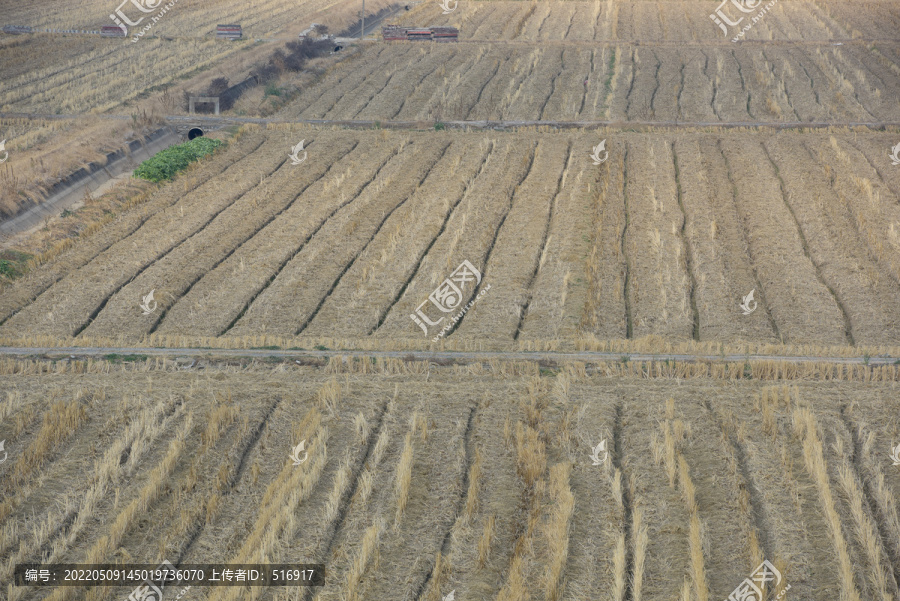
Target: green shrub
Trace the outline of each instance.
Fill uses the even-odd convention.
[[[179,172],[185,169],[190,163],[198,160],[215,151],[224,142],[204,137],[198,137],[193,140],[167,148],[140,164],[134,172],[134,176],[154,182],[158,182],[171,179]]]
[[[21,277],[28,269],[28,261],[33,255],[12,250],[0,250],[0,276],[11,279]]]
[[[264,93],[264,97],[273,96],[280,97],[282,92],[280,88],[274,83],[268,83],[265,88]]]

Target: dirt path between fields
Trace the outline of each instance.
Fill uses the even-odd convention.
[[[549,126],[563,129],[570,128],[582,129],[651,127],[656,128],[736,128],[813,129],[835,127],[866,127],[875,129],[900,128],[900,122],[854,121],[818,121],[814,122],[790,121],[646,121],[639,120],[613,121],[591,120],[587,121],[529,120],[473,120],[469,121],[441,121],[443,127],[461,129],[504,129],[508,128]],[[433,129],[437,122],[429,121],[296,119],[272,117],[261,118],[243,117],[219,117],[204,115],[171,115],[164,118],[173,126],[217,129],[231,125],[252,124],[283,124],[292,123],[367,129],[375,128],[388,129]],[[0,118],[7,119],[23,118],[40,119],[74,119],[82,116],[27,113],[0,113]],[[132,118],[126,115],[106,114],[97,118],[127,120]]]
[[[667,361],[729,363],[753,361],[771,361],[779,363],[818,363],[878,366],[900,364],[900,358],[884,356],[870,357],[837,357],[791,356],[744,354],[722,354],[716,355],[661,353],[657,354],[596,352],[588,351],[564,352],[468,351],[390,351],[366,350],[296,350],[250,349],[172,348],[146,347],[0,347],[0,356],[39,358],[53,359],[67,356],[71,358],[104,357],[108,355],[135,355],[151,357],[184,358],[200,358],[216,360],[249,358],[264,359],[327,359],[333,357],[376,357],[400,359],[410,361],[426,361],[464,363],[496,359],[516,361],[542,361],[556,363],[571,361],[600,361],[663,362]]]

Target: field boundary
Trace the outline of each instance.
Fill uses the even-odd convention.
[[[0,347],[0,356],[50,359],[62,356],[77,357],[103,357],[107,355],[138,355],[150,357],[204,357],[210,359],[267,358],[300,359],[304,358],[327,359],[334,357],[346,357],[393,358],[408,361],[479,361],[502,360],[562,362],[569,361],[604,361],[641,363],[675,361],[689,363],[733,363],[755,361],[769,361],[779,363],[816,363],[827,364],[880,366],[900,364],[900,357],[883,356],[857,357],[746,354],[621,353],[617,352],[582,351],[563,352],[553,351],[436,351],[332,350],[226,349],[179,347],[85,347],[64,346],[60,347]]]
[[[367,129],[432,129],[439,124],[446,128],[463,129],[501,129],[523,127],[553,127],[563,129],[632,128],[637,127],[660,128],[753,128],[802,129],[843,128],[865,127],[880,130],[891,128],[900,129],[900,121],[702,121],[604,120],[476,120],[430,121],[360,120],[308,119],[236,117],[170,115],[162,118],[172,124],[179,123],[211,128],[222,128],[231,125],[256,124],[260,125],[277,124],[315,125]],[[80,119],[85,115],[64,115],[25,113],[0,113],[0,119]],[[103,119],[132,120],[132,116],[112,114],[95,115]]]

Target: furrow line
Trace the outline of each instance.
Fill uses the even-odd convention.
[[[681,239],[685,250],[685,265],[690,281],[690,286],[688,291],[690,304],[692,313],[692,336],[694,340],[700,341],[700,320],[696,297],[697,285],[696,275],[694,271],[693,256],[691,243],[686,233],[688,216],[683,201],[683,192],[680,179],[680,172],[677,154],[674,140],[671,144],[677,193],[676,197],[677,203],[682,213],[683,220],[680,230]]]
[[[496,244],[497,239],[505,221],[512,209],[513,201],[519,188],[531,172],[536,154],[536,143],[531,150],[528,167],[526,169],[523,176],[513,189],[510,195],[510,202],[497,227],[490,245],[487,250],[482,271],[482,283],[484,282],[487,272],[489,260]],[[464,313],[444,337],[448,337],[454,333],[463,322],[465,315]],[[478,287],[472,291],[469,300],[475,297],[482,287]],[[462,302],[459,306],[464,306]]]
[[[323,174],[303,187],[289,203],[276,213],[271,216],[230,251],[209,267],[207,271],[196,276],[188,285],[177,300],[163,310],[147,334],[153,334],[162,323],[170,307],[174,306],[177,301],[187,296],[196,284],[202,280],[206,275],[213,271],[262,231],[271,223],[291,208],[304,193],[310,187],[327,176],[339,163],[339,159],[330,165]],[[356,140],[344,156],[353,152],[360,142]]]
[[[855,346],[854,337],[852,331],[852,326],[849,315],[846,308],[833,288],[828,284],[823,275],[819,264],[814,261],[811,255],[808,242],[798,219],[787,197],[784,182],[777,165],[772,158],[770,152],[763,142],[760,144],[762,149],[773,168],[779,183],[780,193],[785,206],[791,216],[801,241],[804,254],[813,266],[818,280],[829,292],[840,311],[843,319],[844,324],[845,336],[851,346]]]
[[[749,257],[749,265],[752,272],[755,285],[755,289],[759,296],[759,304],[765,307],[766,314],[769,322],[772,327],[777,339],[783,343],[784,341],[774,317],[769,309],[757,270],[756,263],[752,255],[752,250],[749,241],[747,229],[743,223],[744,219],[737,205],[737,187],[729,160],[722,148],[722,140],[720,137],[717,141],[717,148],[723,159],[726,165],[726,175],[732,187],[731,197],[736,210],[744,246],[747,250]]]
[[[329,289],[303,324],[295,331],[294,336],[300,335],[316,316],[321,308],[334,291],[347,271],[353,266],[358,258],[364,253],[371,243],[381,231],[384,225],[395,211],[406,204],[432,172],[434,168],[443,158],[452,144],[448,142],[444,146],[441,153],[437,159],[428,170],[421,178],[415,188],[406,198],[396,205],[385,214],[369,239],[362,248],[344,268],[335,280]]]
[[[240,480],[245,468],[247,458],[258,442],[271,416],[280,405],[283,398],[279,397],[269,408],[250,434],[248,439],[241,452],[240,460],[234,470],[230,475],[224,490],[224,495],[230,495]],[[206,525],[206,521],[196,521],[187,534],[187,539],[172,564],[178,567],[185,558],[196,541],[202,533]]]
[[[433,246],[444,232],[448,223],[461,201],[467,196],[470,187],[468,184],[463,192],[446,215],[439,231],[420,255],[410,274],[391,303],[387,307],[379,318],[376,326],[367,333],[371,335],[381,327],[390,312],[396,304],[405,293],[413,279],[418,273],[422,262],[428,254]],[[487,164],[492,156],[494,148],[494,141],[489,141],[490,145],[487,154],[480,167],[478,173],[470,180],[474,183],[483,173]]]
[[[876,499],[872,489],[871,478],[863,476],[864,469],[860,462],[863,452],[863,444],[858,432],[850,418],[846,413],[846,406],[842,405],[840,411],[842,421],[851,438],[853,448],[849,463],[852,467],[858,481],[862,483],[865,502],[868,507],[876,526],[881,545],[888,558],[889,572],[893,579],[893,588],[896,592],[900,583],[900,544],[896,544],[896,535],[892,536],[884,514]]]
[[[233,328],[237,323],[246,313],[257,299],[272,283],[284,269],[303,249],[306,245],[333,216],[339,211],[348,205],[361,195],[368,186],[372,185],[389,161],[398,154],[399,149],[395,148],[393,152],[385,158],[384,162],[380,165],[368,182],[365,183],[361,189],[360,193],[339,205],[321,221],[314,229],[278,267],[265,283],[252,295],[243,308],[238,314],[225,328],[218,336],[224,335]]]
[[[634,594],[634,546],[633,519],[633,500],[631,496],[630,480],[625,472],[623,462],[623,440],[622,403],[615,405],[615,412],[613,434],[613,451],[611,457],[614,468],[620,472],[621,480],[623,515],[623,526],[625,542],[625,565],[626,583],[623,601],[632,601]]]
[[[439,551],[442,557],[446,557],[450,550],[451,535],[453,526],[459,518],[468,501],[469,483],[469,474],[472,464],[473,458],[471,434],[473,421],[477,408],[473,405],[470,410],[465,431],[462,440],[465,457],[459,494],[457,500],[457,506],[453,518],[448,521]],[[426,574],[423,580],[417,588],[412,601],[420,601],[434,575],[435,564],[433,563]]]
[[[620,252],[623,258],[624,277],[623,290],[623,298],[626,317],[626,339],[631,339],[633,336],[633,318],[629,288],[630,280],[630,263],[627,250],[627,237],[629,222],[628,199],[628,170],[627,166],[628,156],[628,147],[627,142],[624,145],[622,177],[622,195],[623,201],[624,223],[621,235]]]
[[[139,219],[137,223],[125,230],[121,235],[114,238],[98,249],[73,269],[68,269],[49,281],[33,294],[31,300],[5,317],[0,320],[0,326],[13,317],[33,302],[42,294],[65,277],[76,272],[102,254],[117,243],[127,238],[136,232],[150,219],[161,211],[177,202],[209,180],[203,180],[195,179],[194,185],[185,190],[185,193],[177,197],[170,203],[156,211],[150,213]],[[220,171],[211,175],[210,179],[219,176],[233,166],[240,160],[250,155],[261,147],[266,139],[261,139],[259,144],[245,153]]]
[[[146,263],[134,274],[130,280],[116,287],[111,293],[107,295],[96,309],[91,313],[86,321],[72,334],[73,339],[78,336],[89,326],[105,307],[111,298],[117,294],[126,285],[139,276],[151,266],[162,259],[188,240],[201,232],[207,227],[221,214],[236,203],[243,195],[240,195],[216,212],[204,223],[197,229],[163,251]],[[245,193],[249,193],[261,185],[263,180],[269,177],[286,163],[287,158],[285,158],[257,184]]]
[[[331,554],[335,543],[347,519],[350,509],[351,502],[359,485],[361,474],[374,450],[384,425],[384,421],[390,401],[384,401],[379,410],[375,427],[370,431],[367,444],[353,470],[350,483],[341,496],[337,513],[333,523],[329,525],[330,532],[327,536],[327,542],[323,545],[318,554],[319,562],[326,563]],[[302,601],[308,601],[312,596],[313,591],[311,587],[305,587],[300,597]]]
[[[549,236],[550,228],[561,191],[564,174],[568,171],[572,157],[572,143],[570,139],[568,146],[568,154],[564,168],[559,174],[556,191],[552,200],[540,247],[540,252],[537,254],[534,268],[525,287],[526,295],[523,305],[520,311],[519,319],[513,339],[517,341],[524,323],[533,294],[533,286],[543,260]]]

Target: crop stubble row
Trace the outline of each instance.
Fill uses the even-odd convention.
[[[797,597],[823,599],[843,588],[873,599],[879,588],[872,565],[885,572],[885,591],[897,591],[889,563],[898,533],[896,498],[900,481],[882,452],[898,434],[889,417],[897,403],[887,388],[874,384],[803,384],[796,388],[694,381],[688,384],[586,378],[575,365],[553,378],[503,375],[503,371],[472,369],[463,383],[455,372],[385,377],[368,374],[332,375],[302,367],[303,377],[257,367],[237,373],[214,369],[201,383],[195,375],[158,371],[136,374],[90,372],[75,382],[20,374],[4,380],[3,406],[12,402],[38,420],[49,407],[47,386],[56,398],[84,405],[86,420],[70,437],[57,441],[31,475],[72,498],[68,506],[32,490],[16,497],[4,529],[0,556],[31,560],[37,551],[31,540],[54,546],[56,561],[100,561],[125,553],[127,561],[151,563],[164,556],[177,563],[242,561],[325,562],[328,585],[314,594],[318,598],[440,597],[454,588],[462,599],[515,592],[515,575],[524,576],[541,599],[551,587],[546,569],[560,543],[567,546],[559,599],[575,599],[594,589],[617,601],[630,596],[653,600],[675,598],[685,586],[722,599],[765,557],[776,563]],[[559,532],[548,528],[559,501],[551,476],[567,464],[565,479],[555,482],[574,497],[574,509]],[[29,447],[40,435],[3,420],[0,429],[14,450]],[[863,494],[861,520],[875,528],[870,548],[863,547],[852,507]],[[821,474],[803,453],[822,438],[836,441],[819,449],[828,466]],[[588,451],[606,438],[610,455],[600,467],[591,464]],[[293,467],[287,451],[306,438],[309,460]],[[148,476],[164,467],[168,482],[148,497]],[[839,570],[841,545],[858,568],[849,580]],[[237,590],[214,588],[198,592],[206,598],[234,598]],[[266,559],[247,546],[268,527],[272,535],[260,540]],[[699,518],[704,543],[696,548],[690,523]],[[280,599],[285,594],[258,588],[253,598]],[[37,593],[18,588],[11,599],[37,599]],[[841,470],[846,469],[858,488],[845,491]],[[83,465],[92,447],[105,459]],[[128,510],[141,497],[147,500],[139,516]],[[97,588],[91,599],[110,599],[112,591]],[[810,413],[812,432],[794,427]],[[77,590],[56,589],[51,598],[68,598]],[[115,530],[119,551],[104,543]],[[841,529],[835,533],[827,524],[832,513]],[[9,470],[0,473],[0,485],[8,486]],[[823,506],[823,494],[830,489],[833,501]]]
[[[850,121],[900,121],[897,56],[896,48],[851,46],[840,48],[775,47],[763,50],[747,47],[687,48],[676,52],[663,48],[618,45],[600,48],[549,45],[538,48],[473,44],[420,46],[392,43],[330,71],[320,83],[308,89],[281,112],[282,116],[319,119],[480,120],[629,120],[709,122]],[[410,60],[416,65],[410,69],[397,68]]]
[[[681,1],[635,2],[543,2],[491,1],[465,3],[449,14],[444,14],[438,5],[424,3],[401,17],[398,22],[405,25],[451,25],[460,28],[460,39],[482,40],[495,39],[506,40],[591,42],[596,41],[694,42],[702,40],[717,42],[732,39],[740,29],[734,26],[726,36],[708,16],[718,7]],[[893,2],[857,2],[850,9],[844,2],[779,2],[747,32],[744,39],[777,41],[796,40],[808,41],[859,38],[892,39],[900,21],[900,13]],[[725,8],[726,13],[737,19],[744,14]]]
[[[136,341],[150,333],[245,336],[262,332],[283,336],[414,337],[422,334],[408,316],[463,259],[478,267],[492,290],[457,325],[453,336],[497,341],[592,334],[604,338],[629,338],[655,334],[674,339],[776,341],[828,344],[894,344],[900,336],[892,311],[900,294],[900,216],[895,205],[900,189],[883,152],[886,144],[882,136],[725,134],[627,135],[608,140],[609,160],[596,167],[588,155],[597,135],[520,133],[504,136],[459,132],[398,134],[309,129],[295,134],[273,130],[253,132],[206,165],[168,186],[98,232],[83,239],[0,293],[3,336],[125,336]],[[299,134],[311,142],[307,162],[293,167],[286,152]],[[737,304],[753,288],[760,310],[742,317]],[[151,290],[155,290],[158,312],[144,317],[136,305]],[[239,147],[257,148],[244,159]]]

